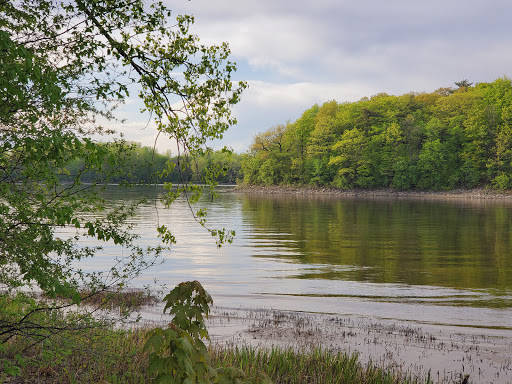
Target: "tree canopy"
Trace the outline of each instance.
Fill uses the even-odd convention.
[[[334,100],[309,109],[296,121],[285,126],[277,126],[255,136],[251,148],[242,160],[244,181],[250,184],[287,184],[322,185],[343,188],[381,188],[437,190],[491,186],[498,189],[512,189],[512,82],[504,76],[490,83],[479,83],[474,86],[466,80],[456,83],[458,89],[442,88],[431,93],[410,93],[399,96],[380,94],[354,102],[339,103]]]
[[[142,146],[138,143],[127,142],[122,146],[118,145],[114,146],[110,143],[103,143],[109,154],[119,159],[124,158],[115,173],[110,165],[104,165],[110,174],[110,182],[118,184],[131,183],[135,184],[168,183],[177,184],[190,183],[201,183],[209,172],[215,182],[233,184],[241,177],[241,155],[228,151],[215,151],[207,150],[204,155],[196,158],[185,156],[173,156],[169,150],[164,154],[155,151],[153,147]],[[62,182],[72,182],[74,178],[84,167],[85,159],[77,157],[65,166],[67,172],[58,176]],[[81,181],[85,183],[94,183],[103,178],[103,174],[93,170],[81,173]],[[216,175],[211,174],[214,168],[222,170]]]
[[[22,0],[18,1],[0,1],[0,286],[9,289],[33,284],[51,297],[65,295],[80,303],[79,286],[95,290],[124,286],[127,280],[152,264],[163,248],[157,247],[142,248],[134,243],[135,236],[126,222],[135,207],[122,207],[112,212],[104,209],[96,187],[111,181],[123,168],[129,147],[120,139],[109,139],[110,131],[100,124],[117,119],[114,109],[134,94],[143,101],[144,109],[154,120],[161,137],[174,140],[182,155],[194,157],[208,151],[208,140],[220,138],[229,126],[236,122],[229,108],[237,103],[246,83],[232,81],[235,64],[229,60],[229,48],[226,43],[216,46],[204,46],[188,31],[195,18],[185,15],[173,16],[162,3],[143,0],[73,0],[64,2],[53,0]],[[129,254],[103,273],[86,273],[77,266],[78,260],[95,255],[96,247],[76,247],[79,238],[92,238],[127,248]],[[21,314],[18,320],[1,323],[0,334],[9,335],[21,332],[28,319]],[[70,239],[58,237],[56,230],[63,226],[76,227],[76,236]],[[174,238],[167,228],[159,227],[163,242],[172,242]],[[83,184],[82,176],[91,171],[97,176],[92,184]],[[168,203],[189,186],[182,186],[177,193],[169,189]],[[78,159],[81,163],[71,172],[67,167]],[[169,161],[169,173],[174,166]]]

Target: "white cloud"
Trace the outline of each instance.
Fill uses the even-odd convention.
[[[314,3],[304,0],[250,0],[210,0],[174,1],[166,0],[169,7],[179,13],[193,13],[197,19],[192,31],[198,34],[203,44],[216,44],[227,40],[240,67],[236,78],[251,79],[250,87],[242,96],[242,101],[234,110],[239,123],[227,132],[222,142],[242,152],[250,143],[252,135],[274,125],[298,118],[305,109],[332,99],[342,102],[355,100],[381,92],[400,94],[412,91],[432,91],[442,86],[450,86],[456,81],[467,78],[471,82],[491,81],[504,75],[512,75],[512,23],[508,20],[512,11],[512,3],[508,0],[433,0],[426,2],[403,0],[363,0],[359,1],[339,0],[319,0]],[[134,103],[122,111],[131,123],[124,128],[134,139],[150,144],[157,132],[148,130],[137,133],[137,128],[145,126]]]
[[[297,77],[303,76],[299,66],[303,61],[321,52],[319,40],[315,36],[315,24],[306,18],[290,15],[280,17],[269,15],[256,14],[239,19],[226,21],[208,22],[203,25],[199,23],[195,29],[201,38],[201,42],[207,45],[216,44],[222,41],[228,41],[233,54],[238,60],[245,60],[254,70],[269,69],[275,71],[284,76]]]
[[[282,107],[301,105],[302,106],[307,105],[308,108],[316,103],[322,103],[334,99],[342,101],[353,101],[359,99],[372,90],[363,84],[347,83],[315,83],[307,82],[287,84],[275,84],[257,80],[249,81],[249,89],[244,95],[244,104],[248,106],[260,108],[274,108],[278,109]]]

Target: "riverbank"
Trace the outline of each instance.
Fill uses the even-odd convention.
[[[348,197],[384,197],[407,198],[451,199],[507,199],[512,201],[512,190],[498,191],[484,188],[466,189],[458,189],[447,191],[404,191],[389,189],[355,189],[349,190],[330,187],[300,186],[272,186],[250,185],[239,185],[233,188],[225,190],[224,192],[235,193],[260,194],[284,194],[307,195],[318,195]]]
[[[504,384],[512,382],[512,329],[465,327],[351,315],[289,311],[268,309],[230,308],[214,306],[207,321],[207,328],[210,335],[209,351],[213,368],[227,364],[241,369],[249,375],[264,371],[277,383],[346,383],[359,382],[380,384],[387,383],[448,384],[475,383]],[[143,349],[148,329],[167,326],[173,316],[163,313],[163,303],[152,301],[140,308],[141,321],[114,328],[91,323],[91,327],[82,332],[71,329],[31,348],[25,349],[32,339],[12,339],[0,353],[0,361],[19,364],[3,371],[0,366],[0,382],[23,384],[37,381],[41,383],[139,383],[152,381],[147,372],[148,354]],[[49,316],[47,325],[52,326],[55,319]]]
[[[138,384],[154,382],[155,372],[151,365],[151,347],[147,348],[148,331],[156,327],[168,328],[173,315],[163,313],[162,304],[152,304],[146,300],[139,309],[161,313],[156,319],[115,325],[109,322],[105,323],[83,313],[79,315],[58,310],[37,312],[36,323],[21,324],[19,331],[2,340],[0,346],[0,383],[19,384],[37,383],[44,384],[70,384],[74,383],[107,384]],[[384,368],[373,362],[362,363],[355,352],[331,348],[327,345],[283,344],[252,345],[248,342],[239,343],[231,336],[227,342],[218,332],[224,329],[230,333],[238,329],[237,322],[249,327],[248,333],[253,341],[262,329],[273,331],[265,325],[280,326],[286,322],[297,328],[296,333],[309,332],[310,320],[281,312],[257,311],[242,311],[215,307],[208,323],[211,340],[204,355],[211,380],[205,378],[202,382],[238,383],[241,377],[253,378],[242,382],[267,384],[292,383],[300,384],[319,383],[326,384],[355,383],[378,384],[432,384],[431,380],[409,375],[407,372]],[[195,353],[188,338],[174,340],[167,335],[164,348],[183,344],[187,349],[180,347],[173,351],[174,359],[165,361],[174,370],[169,369],[166,382],[174,382],[170,376],[184,369],[194,369],[186,353]],[[0,293],[1,302],[8,310],[4,315],[27,304],[33,297]],[[114,317],[118,304],[132,297],[134,292],[128,292],[128,296],[115,294],[109,310]],[[213,370],[225,373],[224,380],[215,381]],[[10,326],[7,318],[1,317],[0,325]],[[82,325],[76,322],[82,317],[88,320]],[[158,372],[166,369],[161,360]],[[93,303],[90,316],[95,310],[97,303]],[[184,359],[184,365],[175,363]],[[36,328],[40,334],[33,333]]]
[[[208,324],[210,334],[213,342],[230,346],[237,345],[247,345],[257,348],[295,348],[300,351],[309,350],[319,347],[326,350],[357,355],[359,362],[366,366],[370,364],[383,370],[392,375],[405,375],[423,382],[429,377],[436,383],[462,383],[465,376],[469,375],[469,383],[512,383],[512,332],[508,330],[482,329],[440,326],[392,320],[367,318],[358,316],[344,316],[272,310],[248,310],[215,308]]]

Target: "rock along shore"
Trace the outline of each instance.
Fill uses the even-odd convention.
[[[390,189],[353,189],[349,190],[330,187],[300,186],[272,186],[250,185],[239,185],[231,189],[226,190],[223,192],[236,193],[259,194],[285,194],[308,195],[321,195],[347,197],[394,197],[417,198],[448,199],[456,198],[463,199],[510,199],[512,202],[512,190],[502,191],[497,191],[485,188],[465,189],[458,189],[446,191],[402,191]]]

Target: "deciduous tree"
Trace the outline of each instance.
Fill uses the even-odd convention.
[[[86,286],[92,291],[124,286],[129,279],[154,263],[162,247],[143,248],[135,244],[127,219],[135,207],[121,207],[113,211],[105,210],[94,186],[107,183],[112,174],[120,168],[122,156],[114,156],[98,138],[109,133],[98,121],[116,120],[115,107],[136,93],[153,119],[162,137],[173,139],[182,153],[193,157],[205,151],[209,140],[222,137],[227,128],[235,122],[229,108],[238,102],[246,83],[231,80],[236,65],[227,59],[230,52],[227,45],[205,46],[188,30],[195,18],[184,15],[171,18],[171,12],[159,2],[140,0],[73,0],[61,2],[54,0],[22,0],[18,1],[0,1],[0,284],[7,289],[35,285],[50,297],[67,296],[77,304],[83,299],[78,288]],[[94,256],[96,247],[75,247],[76,240],[83,237],[114,243],[131,251],[105,272],[85,273],[77,264],[81,259]],[[3,341],[15,334],[30,333],[27,327],[36,308],[11,320],[0,322],[0,333]],[[69,173],[65,166],[77,158],[84,159],[82,167],[72,176],[70,183],[63,184],[60,175]],[[76,227],[76,238],[60,238],[55,232],[60,227]],[[81,174],[92,170],[100,176],[93,185],[82,185]],[[174,242],[174,237],[164,226],[157,229],[164,242]],[[168,195],[167,202],[171,202],[186,186]],[[213,231],[221,241],[226,240],[227,232]],[[120,150],[126,146],[120,141]]]

